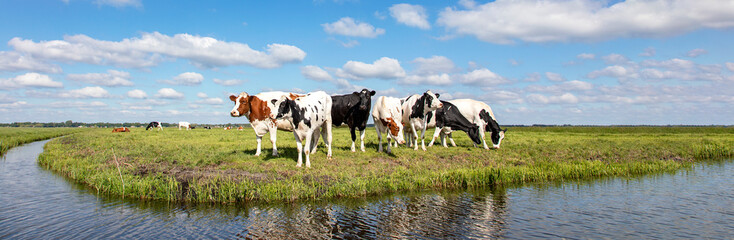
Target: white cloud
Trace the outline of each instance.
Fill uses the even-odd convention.
[[[8,103],[15,102],[16,100],[10,96],[6,94],[2,93],[0,95],[0,103]]]
[[[730,62],[728,62],[725,64],[728,70],[732,72],[734,72],[734,63]]]
[[[559,82],[567,80],[561,74],[550,72],[546,72],[545,75],[547,79],[554,82]]]
[[[386,57],[382,57],[371,64],[355,61],[349,61],[343,65],[341,71],[337,71],[337,77],[343,77],[357,80],[366,78],[370,78],[391,79],[404,77],[406,74],[404,70],[400,65],[398,60]]]
[[[333,78],[328,72],[317,66],[309,65],[307,66],[301,67],[301,72],[303,76],[309,79],[315,80],[318,81],[328,81],[333,80]]]
[[[686,53],[686,56],[691,57],[697,57],[701,55],[707,54],[708,52],[707,50],[703,49],[694,49]]]
[[[582,53],[576,56],[579,59],[588,60],[595,59],[595,54],[587,53]]]
[[[425,8],[419,5],[414,5],[402,3],[403,4],[395,4],[389,8],[390,14],[397,22],[404,24],[408,26],[415,27],[426,30],[430,29],[430,25],[427,20],[428,16],[426,12]]]
[[[98,73],[76,74],[68,74],[66,77],[67,79],[75,81],[88,83],[101,86],[107,86],[111,87],[122,86],[133,86],[134,84],[130,80],[130,73],[122,71],[108,70],[107,73]]]
[[[81,102],[83,101],[76,101],[72,102],[64,101],[59,101],[55,102],[52,102],[47,105],[48,107],[59,108],[92,108],[105,107],[109,105],[99,101],[86,102],[88,101]]]
[[[169,88],[162,88],[157,92],[156,97],[160,98],[173,99],[180,99],[184,98],[184,94],[177,91],[173,89]]]
[[[172,85],[184,85],[188,86],[199,85],[203,82],[204,78],[201,74],[193,72],[186,72],[178,75],[173,78],[173,80],[163,80],[159,81],[159,82]]]
[[[579,99],[574,95],[570,93],[566,93],[561,95],[547,96],[539,94],[531,94],[527,96],[528,102],[538,104],[574,104],[579,102]]]
[[[622,55],[618,54],[609,54],[611,55],[603,56],[602,58],[606,64],[618,64],[620,65],[625,64],[629,64],[631,63],[629,59],[626,57]]]
[[[201,104],[215,105],[219,105],[224,104],[224,101],[220,98],[206,98],[202,99],[195,102]]]
[[[593,84],[586,82],[575,80],[571,80],[573,81],[568,81],[558,84],[548,86],[540,85],[530,85],[525,88],[527,92],[540,92],[561,93],[571,91],[584,91],[593,89]]]
[[[448,74],[444,73],[443,74],[421,75],[411,75],[407,76],[399,81],[398,83],[406,85],[448,85],[452,83],[451,78]]]
[[[647,1],[626,1],[610,4],[605,1],[584,0],[566,1],[509,0],[497,0],[464,10],[445,8],[439,15],[437,23],[455,34],[470,35],[487,42],[507,44],[517,41],[538,42],[600,41],[618,38],[633,37],[655,37],[676,35],[706,28],[722,29],[734,26],[734,3],[717,1],[673,0]]]
[[[224,42],[213,38],[182,34],[170,36],[155,32],[151,33],[143,33],[140,38],[128,38],[118,42],[98,40],[84,35],[65,36],[63,40],[44,41],[36,42],[15,37],[7,43],[18,52],[28,54],[41,60],[52,60],[71,63],[77,62],[100,65],[111,65],[123,67],[144,68],[155,66],[165,59],[164,57],[186,59],[196,66],[203,67],[217,67],[243,65],[247,65],[259,68],[275,68],[287,63],[300,62],[305,58],[306,53],[297,47],[283,44],[269,44],[265,51],[257,51],[252,49],[246,44],[235,42]]]
[[[240,85],[244,83],[245,82],[244,80],[234,79],[225,80],[217,79],[216,78],[212,80],[215,84],[218,84],[224,86],[231,86]]]
[[[108,91],[100,87],[96,86],[97,87],[87,87],[79,89],[71,90],[59,93],[57,97],[64,98],[107,98],[111,96]]]
[[[144,91],[137,89],[135,89],[127,92],[127,96],[131,98],[142,99],[147,98],[147,93],[144,92]]]
[[[434,75],[444,73],[450,73],[456,71],[456,67],[453,61],[448,58],[444,56],[433,56],[429,58],[425,58],[419,57],[413,60],[411,63],[416,64],[416,68],[413,71],[414,74],[423,75]]]
[[[94,0],[93,2],[98,5],[107,5],[112,6],[118,8],[126,7],[127,6],[138,7],[142,7],[142,5],[141,0]],[[69,0],[64,0],[67,1]]]
[[[639,54],[639,56],[650,57],[655,56],[656,54],[656,49],[652,47],[647,47],[643,52]]]
[[[541,78],[541,74],[539,73],[530,73],[526,75],[526,76],[523,80],[523,81],[528,82],[536,82],[540,80]]]
[[[611,77],[621,79],[631,79],[640,77],[635,70],[626,68],[618,65],[608,66],[601,70],[597,70],[593,71],[587,75],[588,78],[595,79],[601,77]]]
[[[22,71],[41,72],[46,73],[60,73],[63,71],[59,66],[46,63],[38,60],[32,57],[27,55],[23,55],[16,52],[10,52],[0,51],[0,71],[7,71],[11,72]]]
[[[376,28],[370,24],[356,21],[349,17],[344,17],[339,20],[335,22],[322,24],[323,29],[326,33],[333,34],[355,37],[374,38],[385,33],[385,30],[381,28]]]
[[[483,86],[492,86],[500,84],[508,83],[509,82],[506,78],[499,75],[485,68],[480,68],[482,69],[477,69],[467,73],[459,75],[458,77],[460,81],[465,84]]]
[[[53,81],[49,76],[37,73],[25,73],[27,74],[20,75],[10,79],[0,79],[0,89],[10,89],[26,87],[49,88],[59,88],[63,87],[63,83],[59,82]]]
[[[18,101],[16,102],[8,103],[4,104],[0,104],[0,112],[7,109],[18,108],[23,108],[29,105],[27,102],[23,101]]]
[[[477,3],[475,1],[471,0],[460,0],[459,3],[459,5],[463,6],[464,8],[471,9],[475,8],[477,5]]]
[[[200,98],[207,98],[208,96],[206,93],[200,92],[195,95]]]

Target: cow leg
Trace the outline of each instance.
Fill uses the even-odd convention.
[[[421,143],[421,147],[423,151],[426,151],[426,147],[425,144],[424,139],[426,128],[424,128],[426,127],[422,128],[420,137]],[[426,126],[425,123],[424,126]]]
[[[325,136],[323,136],[326,141],[327,147],[328,148],[327,155],[327,159],[329,159],[329,161],[332,157],[332,122],[327,120],[324,124],[327,125],[324,127],[326,128],[321,130],[325,132],[321,134]]]
[[[255,156],[259,156],[261,153],[261,148],[262,136],[256,136],[257,140],[256,138],[257,143],[257,147],[256,151]]]
[[[482,129],[484,128],[481,128],[479,132],[480,134],[481,140],[482,138],[483,147],[484,149],[489,150],[489,148],[486,142],[485,137],[485,133]],[[476,147],[476,144],[473,145]]]
[[[270,140],[272,144],[272,156],[278,156],[277,145],[276,147],[277,137],[277,127],[269,128]],[[258,153],[260,149],[259,145],[258,144]]]
[[[453,147],[454,147],[458,146],[456,145],[452,136],[452,133],[448,133],[448,138],[450,141]],[[444,144],[445,146],[445,143]]]
[[[307,132],[305,141],[304,146],[305,148],[304,153],[306,161],[306,167],[309,168],[310,168],[310,158],[309,158],[311,151],[310,147],[312,143],[313,134],[312,130],[313,131],[315,130],[311,129],[311,132]],[[300,166],[301,161],[299,160],[299,164]],[[299,153],[299,158],[300,159],[300,155]]]
[[[440,134],[442,139],[443,138],[442,131],[441,133],[441,128],[437,127],[436,126],[432,139],[428,145],[430,147],[435,143],[433,142],[437,139],[435,138],[438,138]]]
[[[364,141],[365,137],[365,129],[361,129],[360,132],[360,136],[361,144],[360,148],[362,152],[365,152],[365,145]]]
[[[391,153],[391,142],[390,144],[391,138],[388,137],[387,140],[387,152],[388,154]],[[396,142],[397,144],[397,141]]]
[[[411,121],[411,127],[412,137],[415,139],[410,141],[414,143],[414,150],[418,150],[418,144],[417,146],[418,140],[418,135],[415,128],[414,124]]]
[[[377,123],[375,127],[377,133],[378,141],[378,152],[382,152],[382,139],[381,135],[380,126],[377,126]]]
[[[300,138],[294,129],[294,134],[296,141],[298,153],[298,161],[296,167],[301,167],[302,165],[302,158],[303,146]]]
[[[355,143],[356,138],[355,129],[354,127],[350,127],[351,138],[352,140],[351,150],[352,152],[356,152]]]

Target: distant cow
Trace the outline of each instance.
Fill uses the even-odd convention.
[[[242,131],[245,129],[241,126],[239,126],[237,130]]]
[[[202,128],[207,129],[211,129],[211,127],[209,126],[205,126]]]
[[[269,115],[278,109],[272,106],[272,99],[278,99],[282,96],[291,94],[284,92],[275,91],[273,92],[263,92],[253,96],[245,92],[240,93],[238,96],[231,95],[229,99],[235,103],[234,107],[229,114],[234,117],[246,116],[257,137],[257,148],[255,156],[261,155],[261,142],[264,134],[269,133],[273,149],[272,156],[278,156],[276,144],[277,134],[277,130],[293,131],[293,127],[289,121],[284,119],[273,120],[269,119]]]
[[[472,141],[476,144],[481,144],[482,142],[479,135],[479,127],[466,119],[455,105],[447,101],[441,101],[443,107],[434,111],[435,115],[435,131],[432,139],[428,146],[432,146],[434,142],[439,135],[448,135],[451,141],[453,146],[456,146],[452,138],[450,138],[451,131],[460,130],[466,132]],[[447,146],[445,141],[443,141],[443,136],[441,136],[444,148]],[[430,112],[429,115],[433,115]]]
[[[338,126],[345,124],[349,126],[352,140],[351,151],[355,153],[355,141],[356,139],[355,128],[359,130],[361,143],[360,147],[361,151],[365,151],[364,139],[365,137],[365,131],[371,107],[371,96],[374,96],[376,92],[363,89],[359,92],[354,92],[351,94],[332,96],[332,106],[331,113],[333,125]]]
[[[224,127],[223,130],[230,130],[233,128],[230,126],[226,126],[228,127]]]
[[[420,136],[421,141],[421,147],[424,151],[426,150],[424,140],[423,140],[428,123],[427,114],[443,106],[440,100],[438,100],[439,94],[434,94],[429,90],[421,95],[416,94],[409,97],[402,101],[402,123],[407,128],[405,133],[409,142],[408,144],[414,144],[414,150],[418,150],[418,137]],[[420,135],[418,133],[420,130]]]
[[[298,152],[298,160],[297,167],[301,167],[302,163],[302,153],[305,153],[306,163],[306,167],[310,168],[310,160],[309,155],[315,148],[318,142],[319,134],[324,135],[325,143],[328,149],[327,158],[331,159],[332,153],[331,145],[332,139],[332,121],[331,117],[332,101],[331,97],[322,91],[313,92],[301,97],[298,97],[293,100],[285,95],[276,100],[272,100],[273,105],[277,107],[277,111],[270,114],[271,119],[287,119],[292,125],[297,144]],[[305,139],[305,144],[301,144]]]
[[[400,99],[391,97],[381,96],[376,101],[371,114],[373,118],[378,138],[378,152],[382,152],[382,134],[385,133],[387,141],[387,153],[391,153],[390,139],[394,139],[398,144],[404,144],[405,142],[403,138],[403,126],[400,122],[402,115]]]
[[[178,124],[178,128],[180,131],[182,127],[183,128],[187,130],[193,129],[190,125],[190,123],[188,122],[179,122]]]
[[[497,122],[492,110],[486,103],[470,99],[457,99],[449,101],[456,106],[465,118],[474,124],[480,127],[480,131],[479,131],[483,146],[484,149],[489,149],[485,139],[485,132],[491,132],[491,140],[494,148],[496,149],[500,148],[501,141],[504,139],[507,129],[501,129],[499,124]]]
[[[157,128],[157,130],[163,130],[162,128],[162,124],[160,122],[154,121],[152,122],[150,122],[146,128],[146,130],[148,130],[152,128]]]
[[[130,132],[130,129],[125,127],[122,127],[118,128],[113,129],[112,133],[113,131],[113,133],[118,132]]]

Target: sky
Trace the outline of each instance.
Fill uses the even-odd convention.
[[[476,1],[472,0],[398,2],[353,0],[277,1],[3,0],[0,4],[0,43],[0,122],[138,122],[245,123],[247,119],[228,116],[233,104],[228,97],[233,94],[269,91],[307,92],[324,91],[330,94],[346,94],[366,88],[377,91],[377,96],[405,97],[430,90],[439,94],[442,100],[469,98],[489,103],[500,125],[532,124],[617,125],[733,125],[734,118],[734,1],[697,0],[557,1],[517,0]]]

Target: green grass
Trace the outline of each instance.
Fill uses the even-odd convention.
[[[519,127],[510,128],[500,150],[487,150],[472,147],[471,142],[462,131],[453,134],[459,147],[444,148],[440,146],[429,147],[426,152],[401,146],[393,150],[392,154],[376,152],[376,135],[373,128],[367,128],[367,151],[352,153],[349,149],[351,142],[347,128],[334,128],[333,159],[327,161],[323,144],[311,157],[312,168],[295,168],[297,154],[292,133],[278,132],[279,157],[272,157],[269,139],[263,139],[263,156],[254,156],[256,142],[252,130],[240,131],[224,131],[220,129],[183,131],[169,129],[159,132],[134,131],[130,133],[110,133],[108,129],[83,132],[57,139],[48,143],[39,159],[40,164],[103,192],[137,198],[200,202],[286,201],[378,195],[387,193],[439,189],[461,189],[530,182],[591,178],[601,176],[622,176],[671,171],[692,166],[697,161],[734,156],[734,127]]]
[[[73,133],[84,131],[84,129],[74,128],[18,128],[0,127],[0,156],[12,148],[30,142],[48,139]]]

